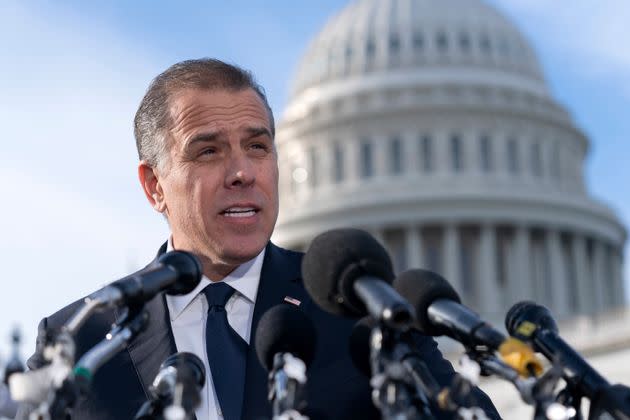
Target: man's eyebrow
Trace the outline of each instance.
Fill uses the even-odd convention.
[[[217,140],[219,136],[219,132],[210,132],[208,133],[201,133],[197,134],[191,138],[185,143],[185,147],[187,148],[197,143],[208,143],[213,142]]]
[[[250,136],[252,138],[264,135],[266,135],[271,138],[272,138],[271,132],[268,128],[263,126],[258,126],[260,127],[250,127],[246,128],[246,131]]]

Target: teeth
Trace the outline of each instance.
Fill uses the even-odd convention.
[[[241,212],[254,211],[255,209],[250,207],[244,208],[246,207],[240,208],[242,207],[232,207],[234,208],[230,208],[225,211],[226,213],[233,212]]]
[[[245,211],[241,211],[235,212],[234,210],[230,210],[225,212],[225,216],[230,217],[249,217],[254,216],[256,212],[253,210]]]

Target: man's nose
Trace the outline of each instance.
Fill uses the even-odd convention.
[[[225,183],[227,188],[248,186],[254,183],[255,179],[255,176],[252,163],[244,153],[237,153],[231,155],[228,162]]]

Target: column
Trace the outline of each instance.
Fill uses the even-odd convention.
[[[576,278],[574,283],[577,288],[578,304],[578,311],[581,313],[591,313],[591,301],[592,297],[590,294],[588,268],[586,246],[586,238],[583,236],[576,233],[572,239],[572,247],[573,259],[575,266],[575,270]]]
[[[533,298],[533,292],[531,284],[530,265],[530,236],[529,229],[525,226],[515,226],[514,251],[514,272],[510,274],[509,280],[510,298],[515,303],[527,299]]]
[[[479,265],[479,301],[478,299],[479,310],[491,315],[493,318],[497,318],[502,304],[497,281],[497,264],[496,259],[497,249],[496,232],[495,227],[489,224],[481,225],[479,254],[480,258]]]
[[[604,288],[608,288],[611,283],[605,279],[605,251],[604,244],[599,239],[595,239],[593,245],[593,256],[592,279],[591,281],[593,293],[593,299],[594,313],[610,310],[605,303],[605,294],[609,292]]]
[[[460,278],[460,248],[459,235],[457,230],[457,226],[453,224],[445,225],[443,247],[444,247],[443,256],[443,273],[446,278],[462,298],[465,298],[462,295],[464,291]]]
[[[615,291],[615,298],[614,305],[618,307],[625,305],[625,291],[623,271],[623,263],[622,252],[619,247],[613,246],[612,251],[612,271],[614,279]]]
[[[412,269],[419,268],[423,268],[424,264],[423,259],[423,255],[422,242],[419,229],[416,225],[411,225],[406,228],[405,237],[405,247],[407,255],[406,259],[407,261],[408,268]]]
[[[569,294],[569,286],[567,283],[567,272],[563,256],[560,232],[553,229],[546,232],[545,236],[546,248],[549,253],[551,277],[552,303],[553,310],[556,316],[563,317],[569,315],[569,306],[568,302]]]

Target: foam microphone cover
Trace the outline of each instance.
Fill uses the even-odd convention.
[[[332,230],[321,234],[314,239],[303,259],[302,266],[302,271],[305,287],[315,302],[323,309],[333,314],[348,317],[358,317],[368,314],[365,306],[356,294],[353,287],[355,281],[362,276],[370,276],[378,278],[390,284],[394,277],[391,260],[387,252],[379,242],[367,232],[356,229],[346,228]]]
[[[371,316],[367,316],[360,319],[354,326],[349,339],[349,351],[355,368],[368,377],[372,377],[370,357],[370,340],[372,329],[378,324]]]
[[[184,251],[172,251],[163,254],[159,257],[157,263],[169,266],[178,273],[178,280],[171,285],[165,292],[170,295],[184,295],[193,291],[201,281],[202,275],[202,267],[200,262],[196,256],[191,253]]]
[[[269,371],[273,369],[274,356],[278,353],[290,353],[303,361],[308,368],[314,357],[316,345],[316,330],[311,320],[298,308],[289,304],[281,304],[270,309],[262,315],[256,330],[255,345],[259,362]]]
[[[440,326],[433,324],[428,315],[428,309],[431,304],[437,300],[443,299],[454,301],[460,304],[460,299],[458,295],[451,285],[442,277],[438,274],[428,270],[414,269],[401,273],[394,281],[393,285],[396,291],[404,298],[413,305],[416,311],[417,322],[417,326],[420,331],[426,335],[435,336],[445,335],[447,333]]]
[[[528,321],[534,324],[541,329],[548,330],[558,334],[558,327],[548,308],[530,301],[522,301],[513,305],[508,311],[506,315],[505,322],[506,329],[511,336],[519,335],[516,328],[524,321]]]

